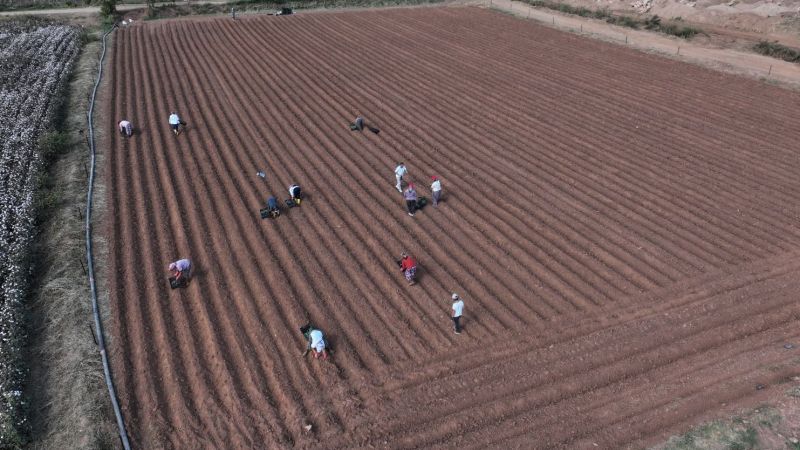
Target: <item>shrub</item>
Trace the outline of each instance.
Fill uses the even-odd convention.
[[[631,17],[627,16],[611,16],[606,18],[606,21],[611,24],[627,27],[634,29],[638,29],[640,23],[635,19]]]
[[[652,30],[658,30],[661,26],[661,20],[659,16],[655,15],[645,20],[644,25],[645,29]]]
[[[776,41],[772,42],[766,41],[761,41],[753,47],[755,51],[761,54],[782,59],[789,62],[793,62],[797,63],[800,62],[800,51],[780,44]]]
[[[689,39],[696,35],[701,33],[702,31],[696,28],[688,26],[680,26],[673,24],[667,24],[669,25],[662,26],[659,31],[663,32],[663,33],[672,35],[686,39]]]
[[[111,18],[116,16],[117,14],[116,8],[117,0],[101,0],[100,5],[100,15],[104,18]]]

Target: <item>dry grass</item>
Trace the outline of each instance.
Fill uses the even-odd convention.
[[[92,334],[93,318],[87,278],[85,272],[85,249],[83,223],[83,210],[85,206],[88,159],[85,137],[88,96],[96,74],[100,42],[94,41],[86,44],[76,66],[69,88],[68,109],[65,128],[70,138],[68,150],[56,158],[48,169],[47,184],[58,190],[60,197],[52,209],[41,214],[40,232],[34,251],[37,277],[30,301],[30,336],[27,357],[31,367],[29,386],[32,433],[30,448],[38,449],[89,448],[116,448],[119,442],[104,380],[101,360]],[[100,307],[107,316],[108,301]],[[105,200],[101,197],[95,201],[101,204]]]

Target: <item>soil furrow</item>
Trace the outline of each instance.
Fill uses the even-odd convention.
[[[703,245],[704,243],[704,241],[700,240],[701,241],[696,241],[700,243],[700,245]],[[663,216],[664,218],[668,218],[670,216]],[[514,128],[516,128],[515,126]],[[679,223],[678,225],[680,225]],[[710,246],[709,248],[711,248]]]
[[[793,206],[800,160],[793,153],[797,94],[578,37],[481,9],[433,7],[270,16],[142,22],[120,29],[113,50],[106,124],[112,130],[123,114],[141,131],[128,141],[111,133],[107,170],[111,259],[107,267],[112,308],[112,360],[133,444],[150,448],[325,448],[494,446],[635,447],[723,410],[719,402],[745,407],[765,397],[748,389],[755,382],[778,383],[792,373],[790,351],[773,344],[799,338],[795,330],[800,208]],[[408,218],[391,173],[398,161],[406,162],[420,193],[427,196],[430,174],[443,179],[444,202]],[[330,363],[300,358],[304,343],[297,328],[308,319],[324,330],[334,352]],[[288,184],[301,183],[307,200],[273,221],[257,216],[268,195],[285,198]],[[166,286],[164,264],[183,255],[195,261],[196,277],[186,290],[172,291]],[[392,258],[408,250],[420,263],[419,283],[407,286]],[[452,334],[449,296],[455,290],[466,300],[463,334]],[[361,114],[381,129],[380,134],[351,132],[346,123]],[[175,109],[189,122],[185,132],[173,137],[165,119]]]
[[[512,127],[515,129],[517,129],[517,127]],[[513,120],[513,119],[512,118],[512,120]],[[613,147],[612,146],[612,148],[613,148]]]
[[[759,177],[754,180],[757,184],[754,186],[762,186],[764,181],[765,176],[760,176],[762,177]],[[726,159],[721,159],[721,161],[722,165],[726,165],[728,163],[729,159],[730,158],[724,158]],[[647,122],[648,118],[649,117],[645,116],[642,120]],[[621,93],[624,95],[626,91],[627,90],[621,90]],[[674,95],[671,91],[667,94],[670,95]],[[734,130],[738,129],[737,127],[733,127],[732,130]],[[699,136],[695,136],[695,138],[698,138],[703,136],[701,135]],[[587,96],[588,98],[592,98],[594,96]],[[776,192],[776,193],[780,194],[780,190]],[[659,131],[657,127],[656,129],[655,132]],[[703,130],[703,134],[707,131]],[[789,179],[793,180],[793,176]],[[685,113],[690,111],[684,111],[684,113]],[[736,141],[731,141],[734,142],[738,142]],[[617,97],[615,94],[615,98]],[[655,104],[659,104],[661,103],[657,103]],[[628,86],[629,88],[629,85],[625,85]],[[526,75],[528,75],[527,72]],[[596,85],[596,83],[593,84]]]
[[[429,366],[398,367],[400,375],[412,370],[428,374],[422,379],[415,375],[409,379],[397,378],[386,386],[387,392],[394,392],[400,389],[405,390],[433,381],[429,378],[442,378],[448,373],[460,373],[477,369],[484,366],[498,367],[504,363],[509,363],[522,348],[550,348],[580,339],[586,341],[580,348],[587,353],[598,352],[614,343],[634,339],[639,330],[631,329],[629,334],[613,331],[613,336],[591,339],[593,333],[606,334],[625,323],[649,321],[656,324],[672,314],[674,319],[674,312],[689,308],[708,308],[709,300],[718,297],[727,296],[731,305],[724,307],[716,306],[714,310],[725,310],[737,307],[734,294],[755,285],[776,284],[792,278],[800,267],[794,260],[794,255],[787,255],[788,264],[774,261],[759,267],[745,269],[725,275],[724,282],[709,283],[708,278],[720,280],[720,274],[710,275],[680,288],[687,294],[676,296],[668,302],[662,302],[660,296],[676,293],[674,287],[648,297],[647,304],[653,306],[645,309],[642,302],[629,307],[633,313],[624,311],[608,312],[612,317],[600,321],[594,316],[588,316],[583,323],[570,318],[569,323],[576,325],[576,330],[587,330],[579,333],[559,330],[561,324],[556,323],[549,329],[542,330],[539,334],[513,339],[514,345],[503,342],[496,347],[480,348],[492,357],[472,352],[479,349],[465,349],[463,357],[459,358],[458,365],[448,364],[437,372],[429,372],[436,366],[442,366],[441,362],[436,360]],[[542,356],[536,356],[537,364],[547,364],[549,360]],[[714,289],[697,289],[701,286],[713,286]],[[568,350],[555,350],[559,354]]]
[[[690,336],[680,338],[684,342],[677,346],[679,341],[665,349],[661,342],[656,342],[649,348],[629,353],[607,350],[617,356],[611,364],[588,368],[584,367],[564,373],[557,367],[549,366],[546,372],[551,373],[555,380],[530,386],[516,386],[506,395],[485,399],[480,395],[457,399],[447,396],[440,400],[427,398],[420,400],[431,417],[416,415],[411,423],[396,418],[392,422],[398,424],[404,436],[415,436],[404,441],[406,445],[420,445],[424,430],[440,430],[434,423],[452,421],[446,416],[454,414],[460,418],[456,422],[464,423],[464,418],[476,428],[483,424],[495,423],[498,418],[486,413],[498,408],[492,408],[490,402],[504,405],[503,415],[507,416],[514,413],[540,409],[553,404],[595,393],[610,385],[633,378],[637,378],[675,364],[678,360],[717,350],[729,340],[730,336],[721,337],[716,335],[727,323]],[[742,325],[733,339],[740,339],[792,323],[796,316],[796,308],[785,301],[778,307],[785,310],[779,313],[768,311],[775,319],[756,324],[749,322]],[[696,348],[696,341],[709,342],[708,337],[716,338],[708,347]],[[462,377],[455,377],[449,384],[456,383],[466,392],[473,391],[462,382],[454,381]],[[533,401],[522,394],[536,391],[535,397],[544,397]],[[493,372],[506,373],[503,369],[495,368]],[[496,392],[502,391],[496,386],[490,390]],[[492,384],[482,383],[484,389]],[[630,364],[629,360],[635,361],[636,365]],[[576,433],[572,427],[570,433]],[[585,357],[578,357],[582,362]]]
[[[458,219],[461,221],[465,221],[463,220],[470,221],[471,218],[468,216],[466,217],[462,216]],[[477,223],[481,223],[485,224],[489,221],[484,221],[480,222]],[[544,260],[540,259],[537,262],[537,264]],[[472,222],[471,225],[475,226],[475,222]],[[585,295],[579,295],[579,297],[585,297]],[[505,234],[507,233],[502,233]]]
[[[628,221],[626,220],[625,219],[623,223]],[[557,168],[556,170],[558,170]],[[535,210],[535,209],[534,208],[534,210]],[[501,209],[501,211],[502,211],[502,210]]]
[[[207,260],[211,270],[221,273],[225,288],[233,292],[229,295],[253,300],[233,303],[241,307],[233,314],[216,314],[228,320],[230,330],[240,329],[261,330],[255,335],[248,337],[245,343],[235,344],[236,348],[247,349],[254,353],[255,361],[241,353],[237,353],[237,359],[244,361],[258,373],[258,379],[272,379],[268,372],[260,370],[268,362],[274,361],[274,356],[282,353],[282,361],[292,361],[291,352],[284,346],[275,346],[272,351],[260,350],[262,342],[271,342],[263,328],[264,321],[255,321],[253,301],[257,298],[272,297],[250,281],[258,278],[256,274],[265,272],[259,263],[241,264],[239,257],[247,255],[249,261],[259,261],[259,254],[252,250],[263,241],[256,241],[253,232],[245,230],[247,223],[251,226],[257,224],[255,217],[246,221],[236,221],[228,212],[231,206],[242,204],[241,199],[234,204],[213,202],[213,218],[222,222],[224,229],[244,238],[243,244],[216,237],[212,242],[225,244],[217,246]],[[201,143],[193,148],[207,151],[192,159],[193,164],[199,159],[211,164],[212,170],[206,170],[201,166],[196,166],[194,173],[201,174],[202,186],[212,187],[207,199],[227,198],[234,199],[247,198],[241,190],[226,174],[236,172],[224,157],[237,154],[232,149],[242,147],[241,142],[233,144],[230,135],[214,124],[226,123],[214,114],[215,108],[202,102],[189,110],[198,112],[187,137],[194,136],[195,126],[200,133],[204,132],[202,124],[207,123],[213,124],[208,131],[219,138],[209,146]],[[308,412],[318,410],[321,406],[315,397],[301,397],[306,405],[295,411],[283,411],[289,422],[299,423],[302,417],[309,417]],[[275,380],[279,385],[273,388],[272,394],[291,399],[306,391],[301,385],[287,387],[284,381]],[[252,397],[255,393],[253,384],[261,384],[245,372],[240,375],[250,378],[243,384]],[[294,370],[295,364],[284,364],[283,369],[295,374],[288,381],[303,378]],[[284,343],[292,340],[290,329],[295,328],[284,322]],[[202,85],[209,77],[193,79],[193,85]],[[322,418],[326,420],[333,419],[330,425],[337,426],[337,417]],[[197,73],[197,69],[187,69],[187,73]],[[250,326],[242,327],[243,319],[245,323],[252,322]],[[268,254],[271,247],[267,245],[264,250]],[[286,405],[287,401],[280,401],[277,405]],[[197,49],[196,54],[202,54],[202,49]],[[252,193],[250,200],[256,202]],[[187,88],[185,92],[192,92]]]
[[[389,223],[388,225],[387,223],[387,228],[392,228],[394,224],[393,223]],[[347,164],[343,162],[341,167],[347,167]],[[392,274],[392,278],[397,278],[396,271],[395,274]],[[357,196],[358,194],[359,193],[354,191],[353,194]],[[336,170],[338,173],[338,170],[339,166],[336,166]],[[336,150],[332,151],[337,153],[340,151]],[[311,158],[312,163],[313,162],[315,158]],[[385,251],[384,250],[383,254],[389,253]],[[403,247],[399,247],[397,248],[401,248]],[[425,267],[423,264],[423,268]],[[298,119],[299,120],[303,118]],[[398,240],[400,240],[399,237]],[[395,270],[394,268],[393,271]]]
[[[278,150],[270,157],[277,162],[276,167],[280,167],[284,168],[293,166],[295,164],[291,160],[287,159],[281,157],[285,152]],[[309,142],[303,142],[299,145],[295,144],[287,145],[280,145],[284,148],[289,148],[297,146],[298,147],[309,147]],[[332,256],[328,256],[322,259],[330,260],[334,260],[337,256],[333,256],[337,253],[331,250],[328,254]],[[341,220],[337,217],[324,219],[329,223],[335,220]],[[327,208],[324,208],[324,204],[320,203],[321,208],[319,209],[323,211]],[[353,245],[353,247],[357,247],[358,240]],[[342,263],[343,267],[347,265],[347,263],[343,261]],[[320,195],[324,195],[325,193],[324,191],[320,191]],[[309,235],[308,239],[313,239],[313,235]],[[316,202],[311,204],[316,208]],[[315,179],[312,177],[302,177],[304,178]],[[287,135],[291,135],[291,132],[288,132]],[[254,128],[258,124],[253,124]],[[316,199],[316,193],[311,195],[314,195]],[[331,202],[335,204],[335,201]],[[400,340],[397,341],[401,342]]]

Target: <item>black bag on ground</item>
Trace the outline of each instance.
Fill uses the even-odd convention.
[[[188,284],[187,279],[184,277],[177,279],[174,277],[170,277],[168,278],[171,289],[181,288],[185,288]]]
[[[427,205],[428,201],[426,197],[420,197],[417,199],[416,208],[418,210],[419,210],[423,208],[423,207]]]

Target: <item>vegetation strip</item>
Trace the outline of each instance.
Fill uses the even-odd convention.
[[[24,22],[7,22],[0,25],[0,114],[3,120],[0,130],[0,245],[0,448],[20,448],[26,441],[29,426],[22,387],[28,372],[21,353],[26,341],[24,316],[25,302],[29,287],[31,257],[30,253],[35,231],[37,192],[42,183],[44,160],[38,142],[52,126],[61,105],[60,100],[79,50],[79,31],[73,27],[56,25],[40,20],[28,20]]]
[[[248,11],[258,12],[277,11],[290,6],[295,9],[313,9],[374,7],[408,6],[439,3],[444,0],[304,0],[296,2],[255,0],[234,0],[226,3],[218,3],[180,4],[176,3],[157,5],[153,2],[148,2],[148,13],[145,17],[146,20],[192,15],[228,14],[234,7],[237,13]]]
[[[777,42],[761,41],[753,47],[756,52],[765,55],[781,59],[785,61],[796,63],[800,63],[800,50],[785,46]]]
[[[602,19],[611,24],[636,29],[643,28],[648,30],[676,36],[681,38],[688,39],[698,34],[705,34],[701,29],[689,26],[679,24],[680,20],[676,19],[666,22],[662,22],[662,18],[657,15],[652,16],[645,19],[641,19],[629,16],[614,14],[605,8],[595,10],[583,7],[578,7],[563,3],[553,2],[546,0],[522,0],[523,2],[535,7],[540,7],[558,11],[567,14],[598,19]]]

